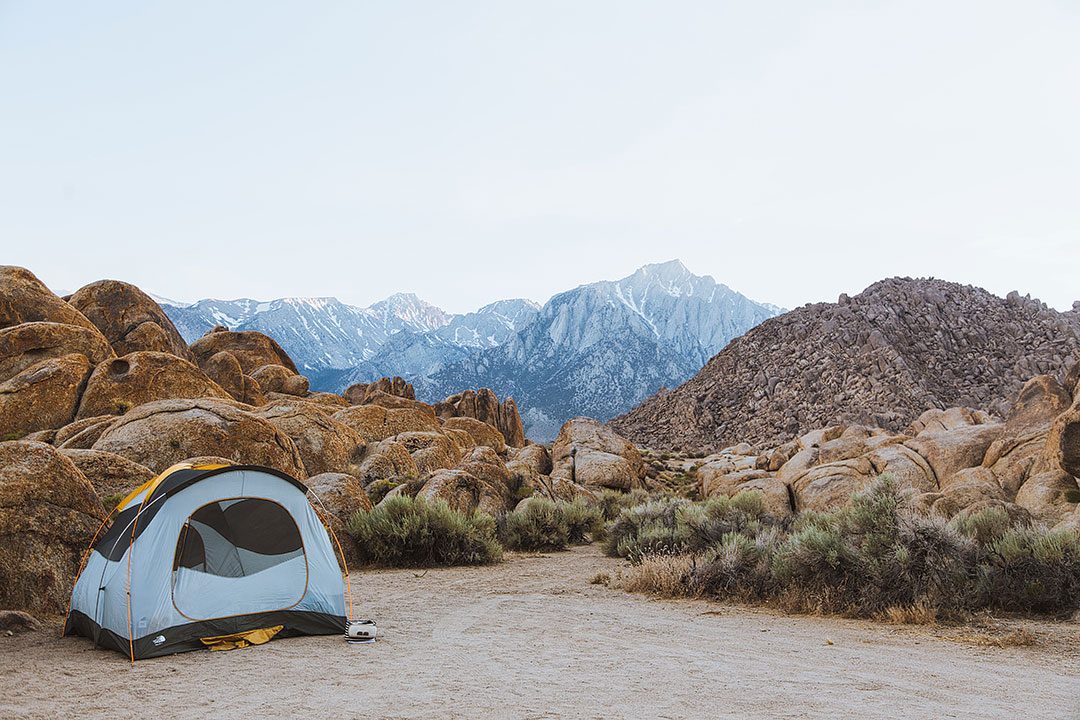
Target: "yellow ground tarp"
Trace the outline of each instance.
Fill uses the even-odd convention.
[[[246,647],[250,645],[262,645],[283,629],[283,624],[272,627],[252,630],[234,634],[204,638],[200,641],[212,651],[223,650],[229,650]]]

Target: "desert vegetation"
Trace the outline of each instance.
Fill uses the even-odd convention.
[[[443,501],[397,495],[387,498],[369,512],[360,511],[354,514],[347,524],[347,531],[355,541],[362,557],[374,564],[403,567],[488,564],[502,559],[502,548],[497,539],[495,520],[489,515],[477,512],[463,513],[453,509]]]
[[[906,495],[892,478],[885,475],[854,496],[850,504],[828,512],[806,512],[786,520],[771,519],[758,492],[743,492],[732,498],[718,496],[700,504],[678,499],[654,501],[625,510],[606,529],[604,551],[629,559],[633,566],[614,581],[627,590],[681,597],[700,597],[772,604],[790,611],[913,620],[959,617],[980,609],[1062,614],[1080,608],[1080,536],[1068,529],[1051,530],[1029,521],[1014,520],[1002,509],[991,507],[955,516],[950,522],[905,508]]]

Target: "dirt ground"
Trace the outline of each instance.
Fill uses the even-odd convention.
[[[551,718],[1080,718],[1080,623],[1013,621],[958,628],[894,626],[858,621],[801,617],[699,601],[661,601],[589,583],[590,579],[621,564],[588,547],[547,555],[514,555],[495,567],[355,572],[350,580],[358,617],[377,618],[381,638],[374,644],[350,645],[339,636],[295,638],[230,652],[195,652],[131,663],[116,652],[93,649],[85,638],[58,638],[58,628],[0,639],[0,716],[7,718],[102,717]],[[1034,636],[1034,645],[997,647],[1019,631]]]

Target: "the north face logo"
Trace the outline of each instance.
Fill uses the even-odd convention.
[[[152,642],[155,646],[159,646],[165,642],[166,638],[162,635],[158,635],[158,636],[154,638]]]

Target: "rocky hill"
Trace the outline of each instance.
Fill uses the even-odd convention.
[[[933,279],[890,278],[874,284],[855,297],[841,296],[838,302],[807,305],[767,321],[738,338],[709,360],[697,375],[673,391],[662,390],[631,411],[611,421],[611,426],[640,444],[665,449],[709,450],[738,442],[775,445],[825,425],[858,423],[894,430],[902,429],[927,409],[966,406],[988,409],[992,415],[1005,416],[1010,401],[1028,378],[1038,374],[1063,371],[1080,356],[1080,303],[1070,312],[1060,314],[1039,301],[1013,293],[1003,299],[981,289]]]

